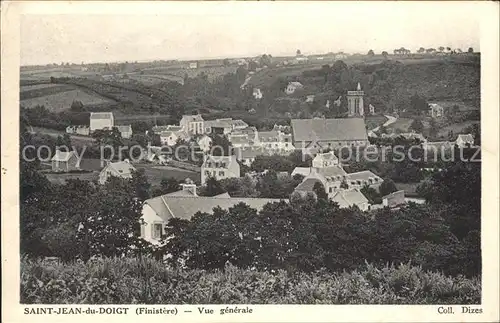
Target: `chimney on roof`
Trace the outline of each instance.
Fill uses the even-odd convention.
[[[185,183],[181,184],[182,190],[182,191],[189,192],[194,196],[198,196],[197,193],[197,189],[196,185],[193,181],[188,178],[189,179],[186,179]]]

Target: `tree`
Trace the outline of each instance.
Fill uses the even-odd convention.
[[[432,138],[436,138],[438,134],[439,130],[439,128],[435,119],[431,119],[429,123],[430,124],[429,133],[430,137]]]
[[[209,177],[206,182],[205,186],[201,188],[200,195],[204,196],[208,196],[210,197],[218,195],[225,193],[225,191],[222,185],[218,180],[213,177]]]
[[[441,46],[437,48],[439,49],[438,50],[441,52],[443,52],[445,48],[446,47]]]
[[[231,144],[226,136],[213,133],[209,136],[212,140],[210,146],[211,147],[210,151],[212,155],[217,156],[230,156],[231,154]]]
[[[296,54],[298,56],[302,55],[301,54],[301,53],[300,49],[297,49]]]
[[[318,200],[328,200],[328,194],[326,193],[324,185],[319,181],[315,183],[313,187],[313,192],[315,193]]]
[[[425,52],[427,50],[425,48],[421,47],[420,47],[417,52],[421,54]]]
[[[349,187],[346,181],[344,180],[343,180],[340,185],[340,188],[344,189],[348,189]]]
[[[132,185],[135,189],[135,196],[141,201],[145,201],[145,200],[150,198],[151,194],[150,190],[151,186],[145,173],[145,169],[144,168],[140,168],[135,171],[132,172],[132,177],[131,179]]]
[[[229,66],[230,64],[230,62],[228,58],[225,58],[223,61],[223,65],[225,66]]]
[[[371,49],[370,49],[367,54],[368,56],[373,57],[375,55],[373,50]]]
[[[77,100],[73,101],[71,105],[70,110],[76,112],[81,112],[85,111],[85,109],[83,103],[80,101]]]
[[[388,53],[387,51],[382,51],[381,55],[385,58],[383,59],[387,59],[389,54]]]
[[[471,47],[468,48],[468,53],[474,53],[474,49]]]
[[[422,133],[424,126],[421,120],[417,118],[418,119],[414,119],[410,126],[410,130],[411,129],[418,133]]]
[[[382,200],[380,194],[373,188],[365,184],[360,191],[365,197],[369,200],[370,204],[381,204],[382,202]]]
[[[163,195],[175,192],[180,190],[181,188],[180,181],[179,181],[174,178],[171,177],[167,178],[162,178],[161,182],[160,183],[160,187],[156,189],[155,190],[153,195],[156,196]]]
[[[379,191],[381,196],[385,196],[393,192],[397,191],[397,189],[395,183],[390,179],[385,179],[382,183],[379,188]]]
[[[224,179],[220,181],[224,191],[225,191],[232,197],[258,197],[259,193],[256,188],[256,181],[248,176],[244,176],[239,178],[232,178]]]

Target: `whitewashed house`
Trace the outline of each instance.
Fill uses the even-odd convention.
[[[64,152],[57,149],[54,155],[51,160],[52,171],[57,172],[68,172],[80,169],[80,162],[78,157],[74,151]]]
[[[229,156],[219,156],[207,155],[205,160],[201,168],[201,184],[205,185],[208,178],[212,177],[217,180],[221,180],[227,178],[240,178],[240,167],[238,163],[237,159],[235,155]]]
[[[183,129],[183,130],[189,134],[194,135],[200,134],[200,135],[204,133],[204,121],[201,115],[197,114],[199,115],[184,115],[180,121],[180,125]]]
[[[287,86],[285,90],[285,93],[289,95],[293,94],[294,93],[298,90],[299,90],[303,89],[303,85],[299,82],[290,82]]]
[[[109,112],[91,112],[90,119],[90,133],[94,132],[95,130],[112,129],[114,126],[114,118],[113,113]]]
[[[459,134],[457,140],[456,138],[455,145],[456,145],[460,148],[464,148],[468,146],[474,146],[474,139],[472,135],[473,134]]]
[[[135,167],[127,160],[123,161],[117,162],[111,162],[106,165],[101,171],[99,175],[99,184],[105,184],[111,176],[119,177],[124,179],[128,179],[132,178],[132,172],[135,171]]]
[[[119,125],[121,126],[116,126],[116,127],[120,133],[122,138],[128,139],[131,138],[133,133],[131,125]]]

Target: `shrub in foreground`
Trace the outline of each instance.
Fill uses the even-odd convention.
[[[340,274],[333,274],[321,271],[311,273],[278,271],[270,272],[244,270],[229,266],[223,270],[213,271],[173,269],[167,268],[162,262],[151,259],[139,259],[131,258],[113,259],[109,258],[81,263],[61,264],[44,261],[23,259],[21,263],[21,302],[25,304],[37,303],[52,304],[243,304],[434,304],[479,304],[481,299],[480,278],[448,277],[440,273],[424,271],[419,267],[408,264],[378,268],[368,264],[361,269]]]

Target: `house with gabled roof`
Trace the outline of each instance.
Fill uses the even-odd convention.
[[[77,155],[73,150],[68,152],[64,152],[57,149],[54,155],[51,160],[52,171],[57,172],[68,172],[80,169],[80,161]]]
[[[114,126],[114,118],[113,113],[109,112],[91,112],[90,119],[90,131],[91,133],[95,131],[95,130],[112,129]]]
[[[359,189],[351,189],[349,190],[344,190],[336,192],[331,199],[338,204],[340,208],[348,208],[353,206],[357,206],[360,210],[364,211],[368,211],[370,209],[370,205],[368,199],[361,193]]]
[[[206,181],[211,177],[215,178],[216,180],[220,180],[228,178],[240,178],[240,166],[235,155],[229,156],[221,156],[207,155],[204,162],[201,167],[201,184],[205,185]]]
[[[298,149],[306,149],[313,153],[322,150],[339,148],[349,146],[365,146],[369,144],[365,123],[362,118],[344,118],[326,119],[318,118],[316,119],[295,119],[291,120],[292,132],[294,146]]]
[[[279,202],[279,199],[253,198],[232,198],[226,193],[212,197],[192,196],[188,195],[184,192],[174,194],[173,193],[159,196],[149,199],[144,202],[142,213],[141,237],[147,241],[157,245],[160,244],[165,232],[165,226],[171,218],[190,220],[197,212],[208,213],[212,213],[214,208],[229,209],[241,203],[245,204],[258,211],[262,210],[265,205],[269,203]]]
[[[132,178],[132,173],[136,170],[134,166],[130,164],[131,163],[127,160],[123,161],[115,162],[109,162],[101,171],[99,175],[99,184],[105,184],[111,176],[119,177],[124,179],[128,179]]]
[[[313,158],[312,163],[312,167],[315,167],[320,168],[334,166],[339,165],[339,161],[337,157],[332,150],[331,152],[323,153],[319,153]]]
[[[118,125],[120,126],[115,126],[118,130],[120,133],[122,138],[128,139],[131,138],[133,133],[131,125]]]
[[[293,81],[295,82],[289,82],[289,83],[286,88],[285,91],[286,94],[290,95],[294,93],[298,90],[301,90],[305,87],[299,82]]]
[[[179,123],[183,130],[189,134],[203,134],[204,132],[204,120],[201,115],[197,114],[198,115],[183,115],[183,116]]]
[[[460,148],[463,148],[469,146],[474,146],[474,139],[472,135],[473,134],[459,134],[454,144]]]

